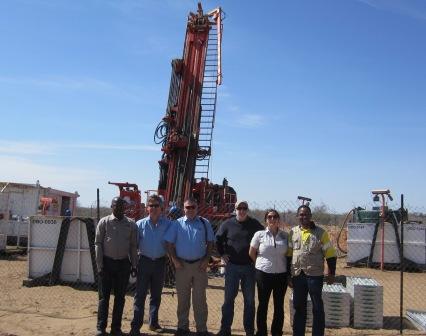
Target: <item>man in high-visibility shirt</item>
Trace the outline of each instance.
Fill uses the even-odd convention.
[[[305,336],[305,330],[307,311],[307,298],[308,292],[311,298],[313,318],[312,336],[323,336],[325,327],[325,317],[322,296],[322,292],[324,277],[324,259],[326,259],[328,266],[328,274],[326,278],[328,284],[334,283],[335,272],[336,268],[336,252],[331,243],[327,232],[318,226],[311,220],[312,216],[311,210],[308,205],[303,205],[298,208],[297,214],[300,224],[292,228],[289,235],[289,248],[287,253],[288,263],[291,267],[293,292],[293,305],[295,312],[293,323],[293,336]]]

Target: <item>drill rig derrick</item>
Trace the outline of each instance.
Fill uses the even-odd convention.
[[[173,59],[172,64],[172,70],[168,102],[165,115],[155,131],[154,140],[157,144],[162,144],[162,158],[159,162],[160,174],[158,189],[159,194],[163,196],[167,205],[174,204],[181,206],[184,200],[191,196],[196,198],[200,204],[200,210],[211,214],[216,213],[219,217],[234,211],[231,204],[235,203],[236,195],[234,190],[228,186],[227,182],[220,185],[210,183],[208,175],[210,163],[212,136],[214,124],[216,105],[217,86],[221,84],[222,77],[221,70],[221,48],[223,11],[219,8],[205,14],[199,2],[197,13],[190,13],[188,17],[184,47],[182,59]]]

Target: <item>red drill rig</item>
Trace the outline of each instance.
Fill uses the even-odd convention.
[[[215,118],[217,94],[217,86],[221,84],[221,49],[223,12],[220,7],[204,15],[200,2],[197,13],[190,13],[188,17],[185,41],[182,59],[173,59],[172,64],[172,70],[169,95],[166,113],[155,132],[154,139],[157,144],[162,144],[163,157],[159,162],[160,170],[158,193],[164,197],[166,204],[180,206],[187,197],[192,196],[198,200],[201,214],[210,219],[223,219],[229,217],[236,201],[236,194],[234,189],[229,186],[225,178],[221,185],[211,183],[209,179],[209,172],[213,131]]]
[[[212,139],[216,111],[217,87],[222,82],[221,64],[222,20],[224,15],[220,7],[205,14],[199,2],[197,13],[189,13],[183,53],[183,59],[172,59],[172,72],[166,114],[155,130],[154,139],[155,143],[162,145],[162,157],[159,162],[160,172],[158,187],[158,194],[163,197],[167,206],[175,205],[181,208],[185,199],[191,196],[197,199],[199,203],[200,214],[211,220],[222,220],[231,216],[236,200],[236,191],[228,185],[228,181],[224,178],[222,184],[214,184],[210,182],[209,175]],[[113,183],[119,186],[121,196],[122,190],[119,183]]]
[[[120,197],[126,200],[125,213],[126,216],[133,219],[138,220],[144,216],[145,210],[145,205],[141,201],[141,192],[138,188],[137,184],[128,183],[128,182],[124,183],[116,182],[107,182],[110,184],[118,186],[120,194]]]

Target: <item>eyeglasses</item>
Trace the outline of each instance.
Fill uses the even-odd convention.
[[[268,214],[267,219],[277,219],[280,217],[277,215],[269,215]]]
[[[185,209],[190,210],[192,210],[196,208],[196,206],[192,205],[190,206],[185,206]]]
[[[236,210],[245,211],[249,210],[248,209],[248,207],[237,207]]]
[[[160,206],[160,204],[148,204],[148,207],[155,208],[161,207]]]

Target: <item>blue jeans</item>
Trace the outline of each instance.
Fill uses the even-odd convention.
[[[144,256],[140,256],[138,264],[138,271],[135,296],[134,301],[134,316],[131,325],[132,330],[140,330],[143,322],[145,302],[148,290],[150,290],[149,324],[154,326],[158,325],[158,314],[161,301],[161,296],[164,283],[166,257],[154,261]]]
[[[222,309],[221,332],[224,334],[230,334],[234,313],[234,302],[238,293],[240,282],[244,300],[243,325],[247,335],[254,335],[255,301],[255,270],[254,265],[237,265],[229,262],[226,266],[225,273],[224,303]]]
[[[325,322],[325,316],[322,298],[323,276],[308,276],[302,270],[301,274],[292,278],[293,286],[293,306],[295,310],[293,325],[293,336],[305,336],[305,330],[307,311],[307,298],[308,292],[311,298],[313,318],[312,335],[315,336],[324,336]]]

